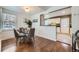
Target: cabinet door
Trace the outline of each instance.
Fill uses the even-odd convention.
[[[70,32],[69,21],[70,20],[69,17],[64,17],[62,18],[61,19],[61,32],[64,33],[69,33]]]

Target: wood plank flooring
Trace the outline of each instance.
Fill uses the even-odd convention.
[[[16,46],[15,50],[17,51],[15,52],[71,52],[72,51],[72,47],[70,45],[63,43],[57,41],[57,42],[50,40],[40,37],[37,37],[36,35],[35,40],[34,47],[32,43],[22,43]],[[12,39],[12,40],[8,41],[10,40],[6,41],[3,41],[2,44],[2,48],[3,48],[11,44],[14,44],[15,43],[15,39]],[[11,42],[12,41],[12,43],[7,44],[7,42]],[[6,47],[6,49],[7,49],[7,48]],[[4,49],[3,50],[4,52]]]

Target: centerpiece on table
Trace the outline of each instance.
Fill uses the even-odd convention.
[[[28,19],[25,19],[25,22],[28,26],[30,29],[32,26],[32,21]]]

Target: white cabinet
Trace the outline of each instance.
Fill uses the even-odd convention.
[[[70,28],[69,19],[70,21],[69,17],[65,17],[61,18],[61,32],[64,33],[69,33],[70,32]]]
[[[54,11],[51,13],[46,14],[45,17],[46,18],[57,17],[57,16],[70,15],[71,13],[71,8],[65,8],[67,9],[63,9],[55,11]]]
[[[51,40],[56,41],[56,26],[39,26],[41,27],[37,28],[35,35],[46,38]]]

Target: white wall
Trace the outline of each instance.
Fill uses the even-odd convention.
[[[24,14],[18,14],[17,16],[17,20],[15,21],[17,21],[16,25],[17,23],[17,28],[23,27],[27,27],[27,24],[23,23],[25,22],[25,18],[29,19],[29,17]]]
[[[75,33],[78,29],[79,31],[79,6],[73,6],[72,9],[72,32]]]
[[[31,20],[36,19],[39,21],[34,23],[33,22],[32,27],[34,27],[36,28],[40,26],[40,16],[39,18],[40,14],[37,14],[33,16],[32,15]]]

